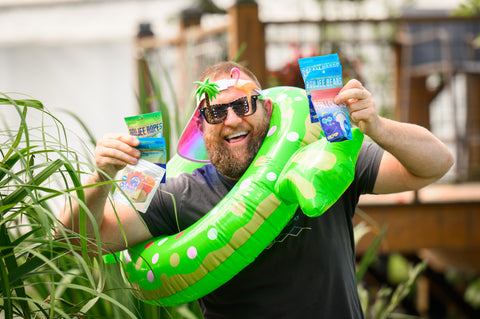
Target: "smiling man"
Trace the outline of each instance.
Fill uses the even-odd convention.
[[[356,165],[354,181],[335,204],[319,217],[308,218],[300,209],[278,237],[246,268],[224,285],[200,300],[205,318],[364,318],[357,293],[355,273],[355,257],[352,218],[360,195],[368,193],[389,193],[417,189],[432,183],[444,175],[454,162],[450,151],[426,129],[415,125],[388,120],[377,114],[372,96],[358,80],[350,80],[335,98],[335,103],[347,102],[351,122],[375,142],[362,145]],[[259,87],[258,79],[247,69],[233,62],[222,62],[207,69],[201,78],[216,82],[220,87],[220,94],[211,101],[211,110],[204,110],[204,102],[200,100],[189,125],[203,140],[211,162],[189,174],[184,173],[163,183],[145,213],[139,214],[131,207],[107,201],[110,184],[86,188],[87,203],[100,228],[101,237],[110,249],[120,250],[127,247],[115,213],[115,207],[130,247],[152,237],[175,234],[193,224],[207,213],[225,197],[249,166],[262,144],[268,129],[273,106],[271,100],[261,98],[258,90],[247,93],[236,88],[229,71],[236,66],[240,71],[240,81],[252,81]],[[137,163],[140,153],[136,148],[139,139],[127,134],[107,134],[98,142],[95,152],[95,162],[97,169],[90,177],[86,184],[98,183],[106,179],[102,172],[112,177],[126,165]],[[78,206],[73,206],[71,212],[68,206],[62,217],[63,224],[78,230]],[[91,223],[88,232],[93,233]]]

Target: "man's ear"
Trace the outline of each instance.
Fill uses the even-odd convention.
[[[264,98],[264,103],[266,112],[271,116],[273,111],[273,103],[271,99],[270,98],[266,98],[265,100]]]

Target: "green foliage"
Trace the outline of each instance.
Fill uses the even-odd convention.
[[[356,275],[357,283],[361,282],[368,268],[372,263],[376,255],[377,250],[386,232],[386,227],[383,227],[380,232],[375,238],[368,249],[363,256],[361,261],[357,269]],[[360,231],[359,229],[367,227],[363,224],[360,224],[357,228],[357,232]],[[367,232],[363,232],[362,235],[363,235]]]
[[[476,17],[480,16],[480,0],[466,0],[464,3],[460,4],[458,8],[453,11],[453,15],[463,17]],[[476,39],[473,41],[473,45],[477,48],[480,48],[480,35],[477,35]]]
[[[460,4],[458,8],[454,10],[453,14],[457,16],[470,17],[479,16],[480,14],[480,0],[466,0],[464,3]]]
[[[476,309],[480,309],[480,278],[478,278],[469,284],[465,292],[465,300]]]
[[[5,121],[0,134],[0,318],[7,318],[201,318],[201,313],[197,303],[165,308],[154,306],[136,299],[130,291],[131,287],[124,281],[120,267],[103,263],[98,226],[93,237],[87,236],[85,226],[88,218],[95,222],[85,204],[84,188],[80,177],[91,174],[92,164],[78,160],[81,156],[74,152],[69,144],[67,131],[61,122],[38,101],[29,99],[15,99],[2,94],[0,108],[3,120],[7,114],[18,119]],[[61,225],[57,218],[61,206],[74,202],[78,202],[81,212],[79,233],[75,233]],[[94,145],[93,136],[84,124],[80,123],[84,128]]]
[[[395,312],[400,304],[415,288],[416,281],[427,265],[425,260],[414,266],[405,262],[401,255],[396,254],[392,254],[389,259],[389,263],[388,267],[390,271],[389,278],[395,278],[394,288],[387,286],[381,287],[373,298],[370,291],[365,288],[362,282],[363,277],[367,270],[376,259],[376,252],[383,237],[385,236],[387,230],[384,226],[378,233],[370,246],[364,255],[357,269],[357,287],[360,300],[364,314],[367,319],[386,319],[396,315],[401,316]],[[372,230],[364,223],[359,223],[354,230],[356,244],[366,234]],[[361,216],[366,214],[364,212],[360,212]]]
[[[86,237],[86,228],[80,227],[79,235],[64,228],[57,220],[55,204],[74,201],[79,201],[81,208],[81,221],[91,217],[85,205],[85,198],[80,178],[85,164],[78,160],[78,155],[68,148],[66,130],[61,122],[44,108],[40,101],[26,99],[16,100],[7,95],[2,94],[0,105],[2,115],[12,115],[17,118],[8,122],[9,126],[1,129],[0,134],[0,295],[2,299],[0,306],[0,317],[5,318],[79,318],[89,312],[99,300],[104,300],[117,307],[131,318],[137,318],[129,309],[102,292],[105,282],[101,266],[88,256],[93,251],[99,252],[98,228],[94,238]]]
[[[388,256],[387,265],[387,279],[390,284],[396,285],[406,281],[409,279],[410,272],[411,268],[410,264],[407,259],[403,257],[400,253],[392,253]]]
[[[376,299],[374,304],[372,308],[373,313],[372,318],[377,319],[385,319],[389,318],[401,302],[404,299],[412,292],[415,287],[415,283],[421,272],[423,272],[427,265],[426,261],[423,261],[413,267],[409,272],[408,279],[404,282],[400,283],[392,292],[392,288],[383,288],[378,291]]]

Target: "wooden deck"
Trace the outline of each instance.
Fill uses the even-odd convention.
[[[480,183],[468,183],[455,185],[435,184],[416,192],[408,192],[390,195],[370,195],[362,197],[359,204],[359,211],[354,219],[354,224],[364,221],[371,227],[372,231],[361,239],[357,247],[357,254],[362,254],[369,246],[378,230],[383,226],[387,227],[386,235],[382,241],[378,253],[397,252],[409,254],[416,254],[422,258],[427,258],[433,267],[441,270],[451,266],[463,269],[480,271]]]

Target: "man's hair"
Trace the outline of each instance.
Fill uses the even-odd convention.
[[[201,75],[201,81],[205,81],[206,78],[215,78],[220,75],[230,74],[231,69],[235,67],[239,69],[243,73],[244,73],[250,77],[261,90],[261,86],[257,78],[253,72],[246,67],[238,63],[231,61],[223,61],[225,62],[220,62],[207,68]]]

